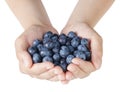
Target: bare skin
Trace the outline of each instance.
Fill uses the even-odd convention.
[[[37,64],[32,64],[32,60],[27,51],[27,49],[31,44],[34,39],[41,39],[43,34],[48,31],[50,30],[54,33],[58,33],[54,27],[51,24],[44,7],[42,4],[41,0],[15,0],[6,0],[8,4],[18,19],[25,30],[16,40],[15,44],[16,50],[16,54],[19,61],[20,71],[33,77],[39,78],[40,79],[44,79],[52,81],[60,81],[63,83],[67,83],[71,80],[77,78],[82,78],[86,77],[92,72],[100,68],[102,61],[102,39],[101,37],[93,28],[109,8],[112,4],[114,0],[79,0],[66,25],[63,29],[61,33],[65,33],[66,35],[69,31],[73,31],[76,32],[79,36],[90,39],[90,46],[92,53],[92,62],[85,62],[80,59],[76,58],[72,60],[73,63],[68,66],[68,70],[65,74],[60,67],[56,66],[49,62]]]

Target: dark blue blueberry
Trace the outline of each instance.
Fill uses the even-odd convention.
[[[70,38],[73,38],[77,36],[75,32],[70,31],[67,36]]]
[[[66,59],[67,64],[69,64],[73,61],[71,60],[75,57],[72,55],[68,55]]]
[[[89,44],[89,43],[88,39],[84,38],[81,39],[81,44],[84,45],[88,46]]]
[[[67,67],[68,65],[65,60],[66,59],[61,59],[59,66],[61,67],[64,72],[68,71],[67,70]]]
[[[59,37],[59,41],[61,45],[65,45],[67,41],[67,36],[65,34],[61,34]]]
[[[52,56],[53,54],[53,52],[49,50],[42,50],[40,53],[41,56],[43,57],[48,56]]]
[[[66,58],[70,53],[70,51],[68,47],[66,46],[62,46],[60,52],[60,56],[64,58]]]
[[[88,51],[88,47],[87,49],[86,45],[79,45],[78,48],[79,51]]]
[[[80,38],[79,37],[75,37],[71,40],[71,44],[74,48],[78,47],[78,46],[80,42]]]
[[[58,41],[59,36],[57,34],[53,34],[52,38],[51,36],[52,41],[54,41],[54,42]]]
[[[44,38],[43,40],[43,44],[48,43],[46,42],[50,42],[53,41],[49,38]]]
[[[59,53],[59,51],[60,49],[56,47],[51,50],[55,53]]]
[[[42,43],[41,42],[41,41],[37,39],[35,40],[34,40],[32,45],[35,46],[36,46]]]
[[[33,58],[31,59],[33,59],[33,63],[40,63],[41,61],[41,57],[38,53],[34,53],[36,54],[33,54]]]
[[[51,41],[46,43],[45,42],[44,46],[49,49],[52,49],[54,46],[55,45],[54,42]]]
[[[66,44],[67,46],[71,45],[71,38],[67,37],[67,41]]]
[[[68,46],[69,49],[71,53],[73,53],[75,49],[74,48],[74,47],[70,45],[71,46]]]
[[[86,56],[84,52],[77,51],[79,52],[76,53],[76,57],[82,59],[82,60],[86,60]]]
[[[60,48],[61,46],[59,42],[57,41],[55,42],[54,43],[54,48]]]
[[[29,51],[30,55],[34,55],[32,54],[37,53],[37,48],[34,46],[32,46],[28,48],[28,53]]]
[[[87,51],[86,53],[85,51],[86,59],[87,61],[91,61],[91,52]]]
[[[77,50],[76,49],[73,53],[74,56],[78,55],[76,54],[80,52]]]
[[[41,60],[44,62],[49,62],[53,63],[53,61],[52,57],[48,56],[46,56]]]
[[[38,47],[37,48],[39,52],[42,50],[43,46],[44,45],[40,44],[36,46]]]
[[[57,66],[61,65],[60,64],[60,61],[54,61],[54,65]]]
[[[51,38],[53,35],[54,34],[50,31],[49,31],[45,33],[43,37],[44,38]]]
[[[56,52],[53,56],[54,63],[56,61],[60,61],[61,58],[59,54],[57,53]]]

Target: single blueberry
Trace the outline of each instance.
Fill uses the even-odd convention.
[[[60,49],[56,47],[51,50],[55,53],[59,53],[59,51]]]
[[[91,61],[91,52],[87,51],[86,53],[85,51],[86,59],[87,61]]]
[[[54,34],[50,31],[49,31],[45,33],[43,37],[44,38],[51,38],[53,35]]]
[[[36,54],[33,54],[32,60],[33,58],[33,63],[40,63],[41,61],[41,57],[38,53],[34,53]]]
[[[52,41],[55,41],[53,42],[58,41],[59,36],[57,35],[59,34],[53,34],[52,38],[51,36]]]
[[[74,48],[74,47],[70,45],[69,47],[68,45],[68,47],[70,51],[70,53],[73,53],[75,49]]]
[[[54,63],[56,61],[60,61],[61,58],[59,54],[57,53],[56,52],[53,56]]]
[[[32,55],[37,52],[37,48],[34,46],[32,46],[28,48],[28,53],[29,51],[30,55]]]
[[[77,36],[75,32],[70,31],[67,36],[70,38],[73,38]]]
[[[67,36],[65,34],[61,34],[59,37],[59,41],[61,45],[65,45],[67,41]]]
[[[61,48],[60,52],[59,52],[61,57],[66,58],[70,53],[70,51],[68,47],[66,46],[61,46]]]
[[[49,62],[53,63],[53,61],[52,57],[48,56],[46,56],[41,60],[44,62]]]
[[[87,49],[86,45],[79,45],[78,48],[79,51],[88,51],[88,47]]]
[[[42,50],[40,53],[41,56],[43,57],[48,56],[52,56],[53,54],[53,52],[49,50]]]
[[[39,39],[35,39],[37,40],[34,40],[32,45],[35,46],[39,45],[40,43],[41,45],[41,41]]]
[[[78,47],[78,46],[80,42],[80,38],[79,37],[75,37],[71,40],[71,44],[74,48]]]
[[[53,41],[49,38],[44,38],[43,40],[43,44],[48,43],[46,42],[50,42]]]
[[[86,56],[84,52],[80,51],[78,51],[76,55],[76,57],[82,59],[82,60],[86,60]]]
[[[43,46],[42,44],[38,44],[37,47],[38,51],[40,52],[42,50]]]
[[[88,39],[84,38],[81,39],[81,44],[84,45],[88,46],[89,44],[89,43]]]
[[[73,61],[71,60],[75,57],[72,55],[68,55],[66,59],[67,64],[69,64]]]
[[[54,48],[60,48],[61,46],[59,42],[57,41],[55,42],[54,43]]]
[[[65,60],[66,59],[61,59],[59,66],[61,67],[64,72],[68,71],[67,70],[67,67],[68,65]]]
[[[49,49],[52,49],[54,46],[55,45],[54,42],[51,41],[46,43],[45,42],[44,46]]]

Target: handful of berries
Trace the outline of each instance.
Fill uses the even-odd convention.
[[[37,39],[33,41],[32,45],[28,48],[28,51],[31,56],[33,63],[50,62],[51,62],[56,66],[60,66],[63,70],[65,73],[67,70],[67,66],[71,63],[73,58],[79,58],[86,61],[91,61],[91,53],[89,49],[89,43],[88,39],[84,38],[78,37],[76,33],[72,32],[72,31],[67,34],[68,35],[63,34],[57,35],[59,34],[53,34],[53,33],[49,31],[44,34],[42,39],[41,40]]]

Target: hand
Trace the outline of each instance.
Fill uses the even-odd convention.
[[[90,49],[92,53],[91,58],[92,56],[92,58],[91,62],[80,60],[82,59],[77,58],[73,59],[71,64],[67,67],[68,71],[67,73],[66,71],[66,81],[70,81],[69,80],[77,78],[82,78],[86,77],[92,72],[100,68],[102,61],[102,38],[93,30],[95,29],[93,29],[88,25],[84,23],[80,23],[82,24],[77,24],[70,26],[64,28],[62,32],[63,33],[68,34],[69,31],[75,31],[73,32],[77,33],[78,36],[89,39],[90,41]],[[61,81],[64,82],[65,82],[65,81]]]
[[[21,72],[29,75],[33,77],[39,78],[40,79],[44,79],[53,81],[57,81],[59,80],[58,77],[59,73],[61,75],[61,79],[64,80],[65,77],[63,72],[61,68],[57,66],[54,66],[52,63],[48,62],[42,63],[32,64],[32,60],[28,52],[27,51],[28,47],[32,44],[33,40],[38,39],[42,39],[43,34],[48,31],[50,30],[51,31],[54,33],[58,33],[57,32],[54,28],[51,27],[47,27],[35,25],[33,26],[32,26],[23,32],[17,39],[15,43],[16,53],[17,57],[19,61],[19,65],[20,69]]]

